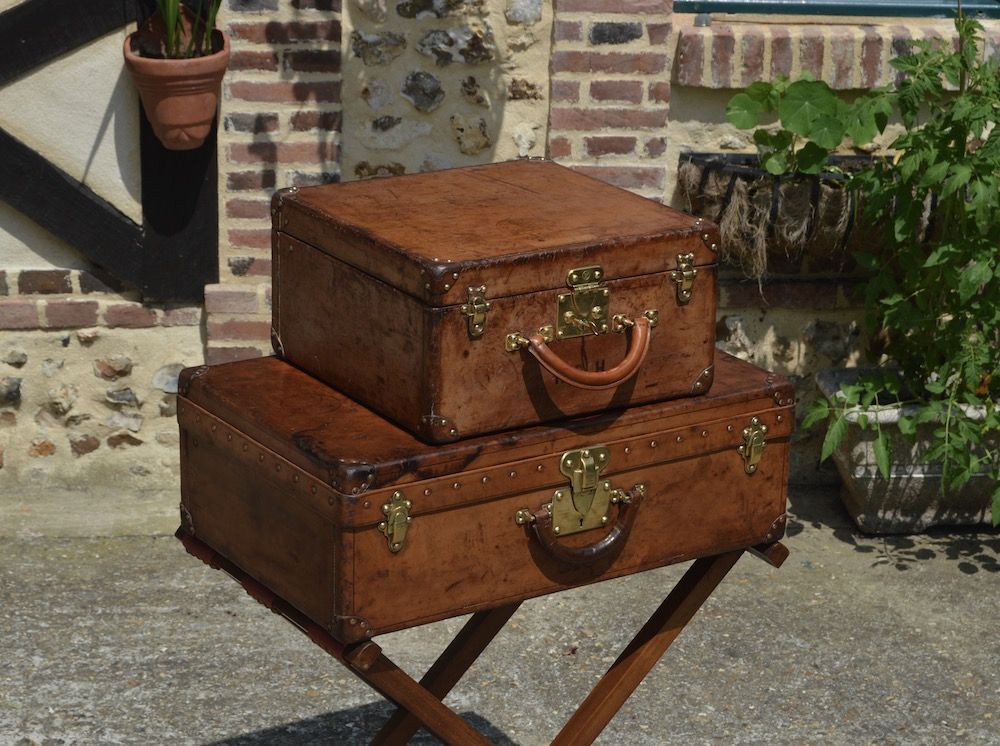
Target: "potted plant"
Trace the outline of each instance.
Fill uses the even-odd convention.
[[[869,159],[859,155],[832,156],[848,137],[856,145],[868,144],[884,127],[888,117],[884,99],[863,97],[854,105],[845,104],[828,85],[807,75],[794,82],[781,75],[772,82],[757,82],[732,97],[727,107],[727,119],[739,129],[752,130],[758,154],[682,154],[677,179],[692,211],[720,224],[723,258],[759,281],[775,263],[778,271],[843,271],[853,248],[859,247],[864,234],[855,230],[858,212],[855,192],[846,189],[846,174],[865,166]]]
[[[189,150],[199,147],[211,132],[219,100],[222,79],[229,59],[229,43],[227,37],[215,27],[215,20],[222,0],[193,0],[186,4],[180,0],[156,0],[157,11],[125,39],[123,51],[126,65],[139,92],[143,108],[156,136],[166,148],[173,150]]]
[[[1000,211],[1000,63],[984,58],[980,24],[959,14],[955,22],[959,41],[912,41],[913,52],[891,62],[905,77],[896,90],[877,90],[864,105],[869,111],[897,113],[903,129],[890,146],[891,154],[849,178],[850,189],[864,196],[865,221],[884,226],[884,243],[878,255],[859,253],[856,258],[868,273],[865,283],[866,320],[878,367],[868,371],[845,371],[819,379],[825,398],[811,406],[804,424],[828,422],[821,458],[833,457],[845,482],[845,503],[860,528],[875,532],[917,531],[936,523],[979,523],[1000,517]]]

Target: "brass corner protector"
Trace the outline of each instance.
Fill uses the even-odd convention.
[[[450,441],[459,438],[459,432],[456,426],[447,418],[432,413],[427,415],[423,415],[420,420],[423,432],[426,434],[428,440],[432,442],[437,442]]]
[[[190,372],[183,371],[178,380],[178,393],[184,397],[189,393],[190,386],[194,379],[203,375],[209,370],[209,366],[203,365],[190,369]]]
[[[358,642],[369,638],[374,635],[370,624],[365,618],[346,615],[334,615],[328,630],[334,638],[346,643]]]
[[[714,380],[714,363],[705,368],[696,379],[691,390],[693,394],[697,394],[704,393],[709,390]]]

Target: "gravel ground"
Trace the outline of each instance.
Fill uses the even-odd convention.
[[[793,490],[788,544],[793,554],[780,571],[745,556],[602,735],[599,744],[1000,744],[1000,534],[995,531],[882,539],[856,535],[830,491]],[[215,746],[349,746],[367,743],[390,712],[389,706],[280,618],[254,603],[231,579],[188,556],[173,537],[0,540],[0,744],[211,744]],[[526,602],[447,701],[497,744],[546,744],[684,569],[671,567]],[[421,674],[463,622],[451,620],[378,638],[389,656],[414,675]],[[437,743],[423,733],[413,743]]]

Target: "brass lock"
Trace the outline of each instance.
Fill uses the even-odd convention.
[[[403,492],[395,491],[390,501],[382,506],[382,511],[386,518],[378,524],[377,529],[386,536],[390,551],[396,553],[401,550],[405,539],[408,527],[412,522],[409,512],[412,506],[412,502],[404,498]]]
[[[676,284],[677,301],[679,305],[687,305],[691,300],[695,279],[699,271],[694,266],[694,253],[677,254],[677,269],[670,272],[671,278]]]
[[[558,294],[557,300],[557,316],[555,328],[555,339],[565,339],[594,334],[601,334],[607,331],[609,323],[608,310],[610,299],[610,290],[601,284],[604,277],[603,268],[598,265],[572,269],[567,275],[567,282],[572,292]]]
[[[766,445],[765,436],[768,431],[767,426],[761,422],[758,417],[753,417],[749,426],[742,431],[744,443],[737,448],[738,452],[744,459],[745,472],[750,475],[754,474],[762,457],[763,451]]]
[[[491,303],[486,300],[486,285],[467,288],[467,302],[460,306],[460,313],[467,316],[468,332],[471,338],[481,337],[484,333],[487,313],[491,308]]]

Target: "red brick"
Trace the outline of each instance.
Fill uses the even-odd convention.
[[[0,329],[30,329],[39,327],[37,306],[35,301],[2,300],[0,304]]]
[[[278,131],[280,124],[277,113],[252,113],[235,112],[227,114],[223,119],[225,131],[255,133],[274,132]]]
[[[791,74],[793,57],[792,42],[788,29],[772,26],[770,30],[771,36],[771,65],[770,73],[771,77]]]
[[[677,82],[682,85],[693,86],[701,86],[704,82],[704,34],[695,30],[685,30],[679,37],[677,52]]]
[[[743,38],[741,46],[742,52],[741,85],[746,86],[763,78],[763,68],[765,48],[765,41],[762,31],[754,30],[748,30]]]
[[[658,24],[651,23],[646,25],[649,37],[650,45],[655,45],[666,44],[669,40],[672,29],[672,24],[668,23]]]
[[[225,210],[227,217],[235,218],[254,219],[268,219],[270,216],[270,204],[268,200],[235,199],[231,199],[226,202]]]
[[[229,149],[229,156],[232,161],[251,163],[269,162],[290,163],[304,163],[335,162],[337,158],[337,149],[335,143],[322,141],[320,142],[280,143],[264,142],[245,144],[230,144]]]
[[[667,144],[665,138],[660,137],[658,138],[653,138],[647,141],[644,146],[644,151],[650,158],[656,158],[660,156],[665,152]]]
[[[566,138],[558,137],[549,141],[548,146],[548,156],[553,159],[558,158],[566,158],[572,155],[572,149],[570,141]]]
[[[590,85],[590,95],[592,99],[599,101],[624,101],[639,104],[642,100],[642,83],[638,81],[593,81]]]
[[[285,53],[283,57],[283,63],[285,70],[291,71],[325,73],[339,73],[341,68],[341,61],[340,52],[336,50],[306,50],[304,51],[290,51]]]
[[[51,300],[46,303],[44,311],[46,320],[46,326],[50,328],[75,328],[93,326],[97,325],[98,305],[97,301],[87,301],[79,302],[73,301]]]
[[[256,287],[237,288],[218,286],[206,286],[205,293],[205,310],[209,313],[240,314],[252,314],[260,312]]]
[[[802,70],[810,72],[816,79],[821,79],[823,74],[824,40],[825,31],[823,29],[806,26],[802,28],[802,37],[800,41],[800,65]]]
[[[143,328],[157,325],[157,316],[155,310],[138,304],[124,303],[107,306],[104,312],[104,323],[109,327]]]
[[[578,130],[583,131],[607,128],[620,128],[637,129],[662,128],[666,126],[668,111],[664,109],[640,109],[632,110],[597,108],[578,109],[568,108],[554,108],[551,113],[550,124],[554,130]]]
[[[264,82],[235,81],[229,84],[228,89],[229,98],[257,102],[288,102],[309,100],[327,103],[340,102],[341,92],[341,81],[314,81],[306,82],[298,81]]]
[[[669,13],[672,8],[672,0],[558,0],[558,13],[580,12],[619,13],[634,15],[642,15],[652,13]]]
[[[229,70],[257,70],[278,71],[278,57],[275,52],[263,51],[235,51],[231,53],[228,65]]]
[[[232,274],[239,277],[248,276],[270,276],[272,272],[272,260],[267,258],[243,256],[241,257],[233,257],[228,260],[228,265]]]
[[[337,111],[300,111],[293,114],[291,118],[291,126],[293,130],[300,131],[304,131],[318,129],[330,131],[340,131],[341,127],[341,112]]]
[[[295,170],[286,172],[286,177],[290,185],[300,187],[321,185],[331,183],[336,183],[340,181],[340,176],[339,171],[317,171]],[[326,164],[335,168],[337,164]]]
[[[18,277],[18,290],[21,295],[34,294],[64,294],[72,292],[72,287],[69,270],[21,270]]]
[[[574,166],[574,170],[616,186],[628,189],[655,188],[662,188],[665,176],[664,168],[654,167],[602,166]]]
[[[877,86],[881,77],[882,67],[882,53],[883,45],[881,36],[874,28],[867,27],[862,41],[861,60],[861,74],[860,85],[863,89]]]
[[[264,258],[254,258],[249,267],[246,273],[247,276],[263,276],[270,277],[272,274],[272,260]]]
[[[666,55],[646,53],[620,53],[612,52],[602,53],[586,51],[563,51],[552,54],[552,71],[557,72],[584,72],[635,73],[650,74],[662,72],[666,67]]]
[[[206,363],[210,365],[262,357],[264,353],[257,347],[209,347],[206,351]]]
[[[227,174],[227,189],[231,191],[254,191],[272,189],[276,186],[276,176],[274,171],[267,169],[260,171],[231,172]]]
[[[908,55],[912,52],[911,37],[910,29],[904,26],[891,26],[892,41],[890,49],[894,58]],[[902,83],[906,76],[902,71],[896,71],[893,77],[893,85],[898,86]]]
[[[854,37],[847,28],[835,28],[829,32],[829,41],[832,63],[832,74],[831,87],[840,90],[848,89],[852,87],[853,72],[855,68],[855,50]]]
[[[264,287],[265,299],[265,303],[269,311],[272,307],[272,285],[269,284]]]
[[[615,154],[626,154],[634,152],[637,142],[637,138],[633,137],[587,137],[584,141],[587,154],[591,156],[597,156]]]
[[[269,341],[271,325],[269,321],[247,320],[234,319],[221,322],[209,321],[207,327],[209,340],[213,341],[226,340],[232,340]]]
[[[735,50],[735,37],[731,27],[722,25],[714,28],[712,36],[712,62],[711,66],[712,72],[712,80],[717,87],[725,88],[732,87],[733,75],[732,62]]]
[[[109,294],[116,293],[120,293],[125,291],[125,286],[117,279],[100,270],[94,269],[90,271],[85,271],[81,270],[78,274],[78,278],[81,292],[87,294],[96,292]]]
[[[292,7],[299,9],[310,9],[322,11],[332,11],[337,12],[341,11],[341,0],[291,0]]]
[[[553,80],[551,86],[551,97],[553,101],[558,101],[572,103],[579,102],[580,82],[576,81]]]
[[[582,22],[573,22],[557,20],[554,23],[554,39],[557,41],[577,41],[582,40]]]
[[[164,309],[160,322],[161,326],[171,327],[178,326],[196,326],[201,323],[202,315],[202,309],[199,307],[189,307],[179,307]]]
[[[7,274],[5,270],[0,270],[0,296],[7,296],[9,291],[7,281]]]
[[[649,100],[658,103],[669,103],[671,88],[669,82],[663,81],[650,84],[648,92]]]
[[[228,229],[227,234],[230,245],[236,247],[245,247],[259,249],[267,249],[271,247],[271,230],[262,228],[260,229]]]
[[[282,23],[275,21],[254,23],[235,23],[229,25],[229,33],[233,39],[255,43],[279,44],[320,40],[340,42],[341,26],[339,21],[294,22]]]

